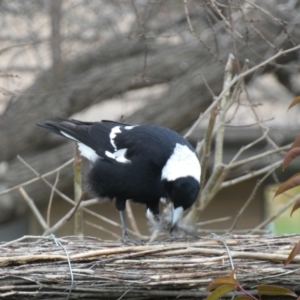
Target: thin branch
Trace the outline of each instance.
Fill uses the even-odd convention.
[[[219,121],[220,125],[218,128],[216,134],[215,147],[214,168],[216,168],[219,164],[223,163],[223,153],[224,139],[225,129],[224,125],[225,125],[226,114],[229,107],[228,104],[230,95],[230,91],[229,88],[222,98],[220,102],[220,110],[218,123]],[[235,58],[230,52],[225,68],[224,80],[223,85],[223,89],[225,89],[232,79],[233,66],[233,62]]]
[[[249,231],[249,234],[253,234],[273,221],[283,213],[292,205],[293,205],[296,200],[299,199],[300,195],[300,193],[299,193],[296,195],[291,199],[283,205],[281,207],[279,210],[270,216],[256,227]]]
[[[77,208],[80,203],[81,202],[83,197],[82,186],[81,165],[82,159],[80,155],[77,143],[75,143],[74,164],[73,163],[74,177],[74,200]],[[83,236],[83,215],[81,210],[77,210],[75,214],[74,221],[74,231],[75,235],[79,236]]]
[[[226,217],[224,217],[210,220],[201,222],[199,222],[195,225],[201,226],[208,225],[216,223],[228,221],[229,220],[233,218],[230,216]]]
[[[285,50],[281,50],[276,53],[276,54],[246,71],[234,77],[225,89],[222,90],[222,91],[212,104],[207,108],[205,112],[200,115],[196,121],[192,126],[193,130],[189,130],[187,134],[186,133],[185,138],[188,138],[198,126],[202,121],[207,114],[210,113],[213,108],[217,106],[223,97],[232,86],[237,83],[240,79],[245,77],[251,74],[273,61],[279,57],[289,53],[292,52],[296,51],[300,49],[300,44],[296,46]]]
[[[48,235],[54,233],[58,230],[65,224],[70,220],[77,210],[78,208],[80,209],[88,206],[93,205],[99,201],[95,199],[91,200],[87,203],[78,203],[75,204],[73,200],[71,204],[75,205],[69,212],[58,221],[51,227],[46,229],[43,234],[44,235]]]
[[[220,189],[222,189],[226,187],[231,186],[249,179],[266,173],[275,168],[275,169],[281,165],[282,164],[282,160],[281,160],[272,164],[260,169],[256,171],[249,172],[247,175],[241,176],[235,179],[229,180],[222,183]]]
[[[235,30],[227,20],[226,18],[222,13],[215,3],[215,0],[210,0],[210,2],[212,6],[218,14],[219,18],[220,16],[221,18],[229,29],[240,38],[244,38],[243,37],[239,32]]]
[[[228,232],[232,232],[234,229],[240,217],[241,216],[252,201],[254,198],[256,194],[258,189],[265,180],[273,173],[275,169],[276,168],[272,169],[267,173],[265,175],[262,179],[258,180],[255,186],[247,200],[237,214],[231,226],[228,231]]]
[[[231,167],[233,164],[242,153],[254,146],[261,141],[264,140],[268,132],[266,130],[263,135],[247,145],[240,148],[240,149],[228,164],[228,168],[233,168]],[[236,164],[236,166],[240,165],[242,164]],[[248,159],[252,159],[252,156],[251,158]]]
[[[37,172],[34,169],[34,172],[33,172],[37,177],[34,178],[21,184],[17,185],[13,187],[0,192],[0,196],[11,192],[20,188],[20,187],[24,187],[40,180],[42,180],[46,177],[58,172],[59,171],[72,163],[74,159],[73,158],[71,159],[57,168],[53,170],[42,175],[41,175]],[[32,167],[31,167],[19,156],[17,156],[18,159],[28,167],[29,166],[31,170],[32,171],[33,171]]]
[[[54,190],[56,187],[59,180],[59,170],[57,173],[53,187],[51,190],[50,198],[49,201],[47,211],[47,223],[49,227],[50,225],[50,217],[51,209],[53,201],[54,192],[55,192]]]
[[[126,212],[127,216],[132,228],[136,233],[136,236],[142,236],[140,231],[138,227],[132,210],[131,203],[128,201],[126,201]]]
[[[37,208],[34,202],[28,195],[22,186],[21,188],[20,186],[19,190],[22,196],[28,205],[38,221],[44,230],[46,230],[49,228],[46,222],[41,214]]]
[[[201,200],[199,209],[202,210],[204,209],[220,187],[221,184],[224,178],[224,172],[225,166],[222,164],[215,168],[207,183],[204,188],[200,193]]]
[[[85,220],[84,222],[85,224],[94,228],[96,228],[96,229],[109,234],[114,238],[116,239],[120,239],[122,237],[107,229],[99,225],[97,225],[91,222]]]
[[[237,161],[238,162],[227,164],[229,165],[225,168],[233,169],[240,166],[258,159],[260,159],[273,154],[287,150],[291,147],[292,144],[288,144],[279,148],[263,152],[263,153],[255,155],[245,159]]]

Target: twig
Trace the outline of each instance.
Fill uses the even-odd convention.
[[[29,239],[49,239],[49,235],[48,237],[32,235],[26,235],[24,236],[23,236],[19,238],[8,242],[0,245],[0,248],[4,248],[9,246],[15,243],[16,243]]]
[[[203,149],[203,153],[201,159],[201,191],[204,187],[205,182],[206,184],[206,176],[208,164],[209,159],[211,151],[211,146],[213,130],[214,128],[217,115],[217,108],[214,108],[211,112],[208,125],[206,130],[205,133]]]
[[[214,167],[215,168],[219,165],[223,163],[223,155],[224,137],[225,129],[224,125],[225,125],[226,114],[229,107],[228,104],[230,95],[230,91],[229,88],[222,98],[220,102],[220,111],[218,119],[219,125],[216,134],[215,146]],[[225,89],[232,79],[233,66],[233,62],[236,58],[231,54],[229,54],[228,60],[225,67],[224,80],[223,85],[223,89]]]
[[[69,203],[73,205],[75,205],[74,201],[70,198],[64,194],[51,184],[48,180],[44,178],[45,176],[40,175],[36,170],[25,161],[22,157],[18,155],[17,158],[38,177],[36,178],[40,179],[47,185],[52,189],[61,197]],[[65,162],[65,166],[68,162],[68,164],[72,163],[74,159],[72,159],[66,163]],[[58,172],[53,170],[51,173],[52,174],[56,172]],[[58,168],[54,170],[62,169],[61,168],[61,167]],[[22,183],[21,185],[18,186],[22,186]],[[12,188],[15,189],[15,188],[16,187]],[[49,173],[46,174],[49,174],[50,172]]]
[[[132,210],[131,203],[128,201],[126,201],[126,212],[127,216],[132,228],[136,233],[136,236],[142,236],[138,227]]]
[[[231,167],[233,164],[242,153],[254,146],[261,141],[265,139],[268,132],[266,130],[262,136],[253,141],[247,145],[240,148],[240,149],[235,155],[229,163],[228,166],[228,168],[233,168]],[[236,166],[240,165],[242,164],[236,164]],[[252,159],[252,157],[249,158]]]
[[[80,209],[88,206],[93,205],[96,203],[98,203],[98,200],[94,199],[93,200],[85,201],[88,203],[80,203],[80,202],[75,205],[75,204],[72,200],[70,204],[74,205],[74,207],[64,216],[51,227],[50,227],[44,231],[43,235],[47,235],[55,232],[60,229],[63,225],[69,221],[77,210],[78,208]]]
[[[69,254],[66,248],[52,233],[51,236],[55,242],[56,245],[62,247],[66,255],[68,263],[71,280],[71,283],[69,291],[67,298],[67,300],[70,298],[70,295],[72,291],[74,284],[74,279],[73,272],[70,260]]]
[[[88,209],[82,209],[89,214],[94,216],[99,219],[105,221],[107,223],[119,228],[122,228],[122,226],[118,223],[101,215],[94,212]],[[137,235],[138,234],[134,231],[128,228],[127,229],[128,233],[132,234],[138,237],[142,237],[142,239],[145,239],[149,238],[147,236],[143,236]]]
[[[44,230],[47,230],[49,228],[46,222],[41,214],[37,208],[34,202],[28,195],[22,186],[21,188],[20,186],[19,190],[24,199],[27,203],[30,208],[40,224]]]
[[[275,168],[273,169],[271,169],[262,179],[258,180],[255,186],[247,200],[237,214],[231,226],[228,231],[228,232],[232,232],[234,229],[240,217],[244,212],[248,206],[254,198],[256,194],[258,189],[265,180],[270,176],[273,171],[274,173]]]
[[[233,261],[231,254],[231,251],[229,249],[228,245],[227,245],[225,240],[223,239],[225,238],[220,237],[214,233],[211,233],[212,236],[223,244],[226,249],[228,256],[231,266],[232,270],[234,270],[235,269]],[[234,275],[235,280],[236,279],[236,275]]]
[[[49,201],[47,211],[47,223],[49,227],[50,225],[50,217],[51,209],[53,201],[54,191],[55,193],[54,189],[57,185],[59,178],[59,172],[58,170],[56,177],[53,187],[51,190],[50,198]]]
[[[253,178],[259,175],[264,174],[271,170],[275,169],[281,165],[282,164],[282,160],[280,160],[270,165],[260,169],[256,171],[251,172],[243,176],[238,177],[238,178],[226,181],[222,183],[220,189],[222,189],[226,187],[231,186],[235,184],[239,183],[248,179]]]
[[[296,46],[285,50],[281,50],[279,51],[274,55],[259,64],[258,64],[246,71],[234,77],[225,89],[222,90],[222,91],[212,104],[207,108],[205,112],[201,114],[193,125],[192,128],[194,129],[187,132],[189,133],[185,135],[185,138],[188,138],[193,132],[195,128],[197,128],[200,123],[207,114],[211,112],[211,110],[219,104],[219,102],[230,88],[242,78],[243,78],[249,75],[273,61],[279,57],[288,53],[296,51],[300,48],[300,44]]]
[[[140,16],[136,6],[134,0],[131,0],[132,7],[133,7],[136,18],[139,28],[141,32],[141,35],[144,41],[144,53],[143,68],[141,72],[141,76],[142,80],[145,80],[145,76],[147,65],[148,49],[147,40],[146,36],[145,27]]]
[[[74,162],[73,166],[74,172],[74,201],[76,204],[75,208],[78,207],[83,197],[82,186],[81,168],[81,164],[82,160],[80,155],[77,143],[75,143],[75,147]],[[75,235],[79,236],[83,236],[83,218],[82,211],[78,209],[75,213],[74,222],[74,231]]]
[[[229,220],[233,218],[230,216],[226,217],[224,217],[210,220],[201,222],[199,222],[195,225],[202,226],[212,224],[220,222],[228,221]]]
[[[243,38],[243,36],[230,25],[232,24],[228,23],[228,22],[226,18],[222,13],[220,10],[216,5],[214,0],[210,0],[210,2],[212,6],[218,14],[219,18],[220,16],[224,22],[229,29],[231,29],[232,32],[238,36],[236,37]]]
[[[201,201],[199,209],[202,210],[206,207],[213,195],[212,194],[212,190],[214,189],[218,189],[222,181],[221,179],[223,178],[225,166],[223,165],[218,165],[214,170],[207,183],[204,188],[200,193]]]
[[[277,212],[270,216],[265,220],[253,229],[248,232],[249,234],[253,234],[258,230],[264,227],[268,224],[274,220],[290,207],[298,198],[299,200],[300,194],[299,192],[297,195],[296,195],[281,207]]]
[[[291,147],[292,144],[288,144],[279,148],[267,151],[263,152],[265,153],[258,154],[242,160],[240,160],[234,163],[229,163],[227,167],[227,168],[232,169],[240,166],[258,159],[263,158],[270,155],[287,150]],[[241,150],[243,151],[247,150],[246,149],[242,147]]]
[[[99,230],[109,234],[114,238],[116,239],[120,239],[121,237],[113,232],[99,225],[97,225],[91,222],[85,220],[84,223],[89,226],[93,227]]]
[[[11,192],[20,188],[20,187],[24,187],[38,181],[43,179],[59,171],[72,163],[74,159],[73,158],[71,159],[57,168],[53,170],[42,175],[35,171],[33,173],[38,176],[34,178],[21,184],[17,185],[13,187],[0,192],[0,196]],[[30,166],[18,155],[17,158],[23,163],[31,170],[33,171],[32,167]]]

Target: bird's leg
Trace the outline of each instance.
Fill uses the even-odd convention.
[[[122,236],[121,241],[126,244],[128,243],[139,244],[137,245],[143,244],[143,241],[140,241],[132,239],[128,234],[126,226],[124,213],[126,206],[126,200],[125,200],[121,198],[116,198],[116,200],[115,204],[117,209],[118,209],[120,216],[121,223],[122,229]]]
[[[125,244],[132,243],[137,245],[141,245],[145,243],[142,241],[136,240],[131,238],[128,234],[125,221],[124,210],[120,211],[119,211],[121,223],[122,229],[122,237],[121,241]]]
[[[124,212],[125,211],[119,211],[121,223],[122,229],[122,238],[123,242],[124,242],[129,239],[130,239],[128,234],[125,221]]]

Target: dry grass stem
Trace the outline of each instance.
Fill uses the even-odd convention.
[[[83,298],[96,299],[103,298],[118,299],[123,295],[124,299],[140,298],[147,295],[148,299],[160,299],[168,297],[176,297],[180,294],[180,299],[186,299],[206,297],[208,293],[205,288],[214,278],[229,275],[231,267],[227,252],[223,244],[208,236],[199,240],[187,239],[170,242],[163,240],[159,243],[153,243],[142,246],[125,246],[119,242],[103,241],[93,238],[87,238],[83,241],[75,237],[66,237],[62,239],[57,239],[64,248],[57,246],[51,237],[41,238],[35,242],[17,241],[0,245],[0,282],[2,297],[5,293],[7,299],[15,299],[15,292],[22,292],[22,296],[31,296],[34,290],[36,299],[40,299],[52,293],[54,300],[66,296],[70,286],[70,272],[65,249],[70,260],[74,280],[70,299]],[[238,279],[250,293],[257,293],[256,287],[258,282],[281,286],[282,282],[296,291],[299,290],[298,281],[300,273],[299,265],[300,258],[296,257],[287,269],[283,267],[283,263],[295,243],[299,240],[299,236],[268,236],[248,235],[244,236],[232,235],[227,235],[221,237],[230,249],[230,254],[235,265]]]

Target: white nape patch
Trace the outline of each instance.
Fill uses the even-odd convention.
[[[115,160],[118,162],[123,163],[130,163],[132,162],[125,157],[127,149],[120,149],[113,153],[109,152],[110,151],[105,151],[105,154],[106,156]]]
[[[115,151],[117,151],[117,148],[115,144],[114,139],[118,133],[121,133],[120,126],[115,126],[117,127],[113,127],[109,135],[110,139],[110,141]]]
[[[166,204],[166,198],[165,197],[161,197],[160,199],[160,203],[161,202],[164,204]]]
[[[172,216],[172,225],[173,227],[176,223],[177,225],[177,223],[182,215],[184,210],[183,207],[179,206],[181,207],[177,207],[175,210],[173,207]]]
[[[70,139],[78,142],[79,141],[72,136],[62,131],[60,131],[61,134]]]
[[[136,127],[140,125],[133,125],[131,126],[127,126],[123,127],[127,130],[130,130],[134,128],[135,127]]]
[[[99,158],[100,158],[93,149],[84,144],[80,142],[78,142],[78,148],[80,152],[80,154],[88,159],[89,161],[94,162]]]
[[[166,179],[168,181],[173,181],[179,178],[190,176],[194,178],[199,182],[200,182],[201,169],[199,161],[195,153],[189,149],[186,145],[182,145],[177,143],[172,155],[171,155],[163,169],[161,178],[162,180]]]

